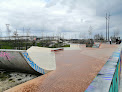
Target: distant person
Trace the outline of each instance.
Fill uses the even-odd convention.
[[[116,44],[118,44],[118,38],[116,38]]]
[[[112,43],[110,38],[110,45]]]

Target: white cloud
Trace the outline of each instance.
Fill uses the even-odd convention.
[[[118,7],[118,3],[114,2],[111,1],[110,7],[108,7],[105,0],[98,0],[100,1],[92,0],[1,0],[0,3],[0,21],[3,21],[0,23],[0,27],[3,31],[4,37],[6,32],[5,24],[10,24],[13,31],[16,29],[18,29],[21,34],[22,32],[23,27],[25,27],[25,29],[31,28],[31,33],[33,33],[35,35],[41,36],[41,31],[43,31],[48,34],[52,34],[60,32],[64,33],[64,32],[68,34],[64,35],[67,37],[69,33],[73,35],[73,34],[77,34],[82,33],[82,34],[87,33],[88,29],[90,25],[93,26],[93,34],[105,31],[105,20],[104,16],[106,11],[105,8],[110,9],[112,6],[113,4],[114,8],[113,7],[111,11],[115,15],[111,17],[111,30],[112,28],[112,27],[116,26],[121,29],[120,25],[121,21],[119,21],[121,18],[122,17],[118,14],[121,7],[116,8],[117,5]],[[111,0],[107,1],[110,2],[110,1]]]

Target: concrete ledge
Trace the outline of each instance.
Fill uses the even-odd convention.
[[[79,44],[70,44],[70,47],[63,47],[64,50],[81,50],[81,45]]]

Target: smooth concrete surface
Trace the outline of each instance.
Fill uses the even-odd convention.
[[[56,69],[55,54],[53,51],[52,53],[50,48],[46,48],[33,46],[27,50],[27,52],[29,56],[32,60],[34,63],[35,61],[35,65],[36,64],[40,67],[47,70],[55,70]]]
[[[3,69],[16,71],[30,73],[40,73],[44,74],[56,69],[55,56],[54,52],[51,52],[51,49],[47,48],[35,47],[31,47],[31,48],[26,51],[27,50],[14,50],[0,49],[0,69]]]
[[[84,92],[88,87],[98,73],[106,62],[107,62],[108,58],[112,55],[113,51],[119,46],[117,45],[102,44],[100,47],[101,48],[86,48],[86,46],[85,45],[81,45],[80,48],[80,50],[67,50],[56,52],[56,70],[52,71],[49,73],[34,79],[22,84],[5,91],[6,92]]]

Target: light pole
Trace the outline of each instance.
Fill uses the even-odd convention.
[[[107,12],[106,14],[106,18],[105,16],[106,20],[106,42],[107,40],[107,18],[108,20],[107,16]]]
[[[109,12],[108,19],[108,42],[109,40],[109,26],[110,18],[110,14]]]

